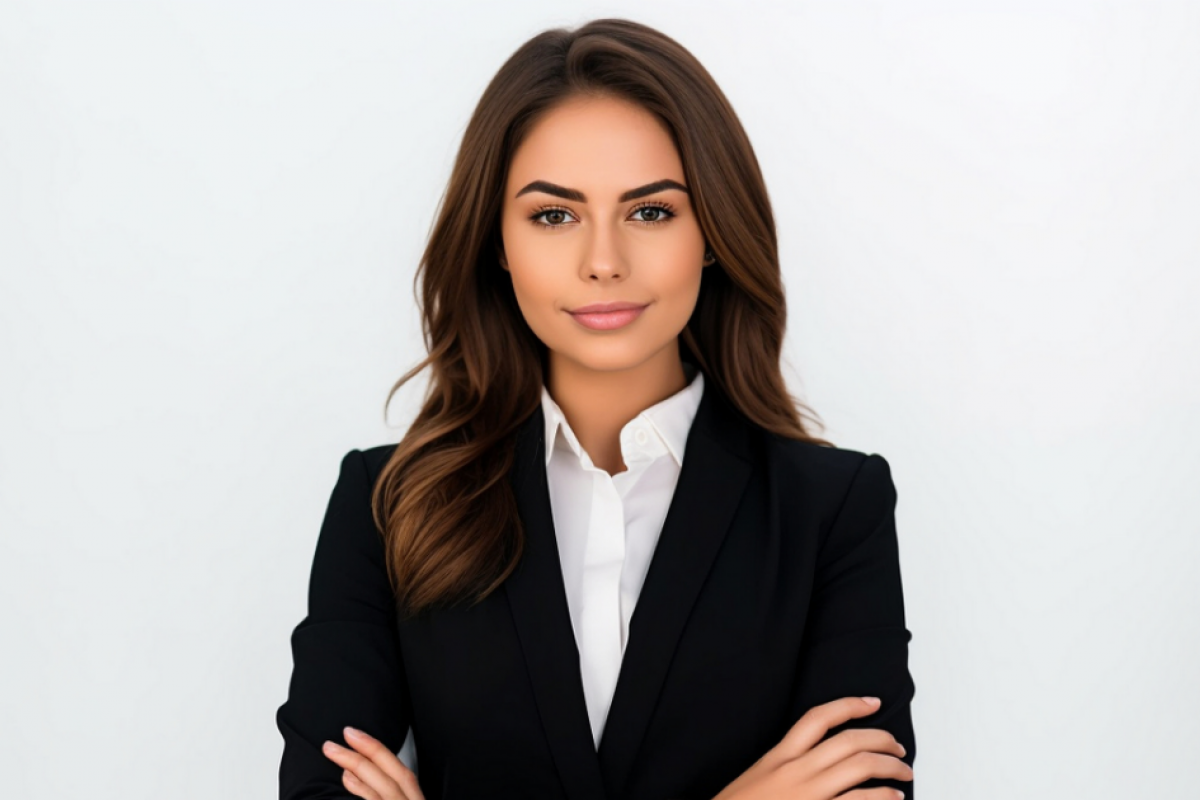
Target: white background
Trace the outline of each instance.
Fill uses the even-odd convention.
[[[486,81],[521,42],[546,27],[622,15],[656,26],[696,53],[730,97],[756,147],[776,211],[789,304],[788,377],[840,446],[884,454],[893,468],[908,619],[920,798],[1153,798],[1194,794],[1200,696],[1200,488],[1200,3],[830,2],[645,3],[157,2],[6,2],[0,8],[0,707],[0,782],[9,798],[259,798],[276,796],[281,740],[273,722],[290,674],[289,632],[302,617],[312,549],[342,454],[400,438],[424,384],[414,380],[384,416],[386,390],[423,355],[411,282],[459,137]]]

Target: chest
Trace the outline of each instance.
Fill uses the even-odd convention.
[[[568,598],[571,593],[558,554],[549,506],[527,515],[527,549],[519,570],[497,591],[476,606],[442,610],[399,627],[422,780],[440,788],[427,797],[467,797],[485,788],[475,776],[486,776],[491,797],[515,796],[587,797],[588,786],[626,786],[625,796],[683,797],[723,786],[774,744],[787,728],[811,590],[816,531],[812,522],[786,517],[765,485],[741,476],[725,494],[674,496],[658,545],[650,555],[644,586],[630,620],[629,637],[604,734],[597,752],[590,731]]]

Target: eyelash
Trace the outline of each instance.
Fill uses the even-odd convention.
[[[644,225],[651,226],[665,223],[676,216],[674,209],[667,203],[660,201],[652,201],[639,205],[630,212],[634,214],[648,208],[655,208],[665,213],[659,219],[653,220],[637,220]],[[534,224],[544,228],[561,228],[564,224],[552,224],[540,221],[539,217],[550,211],[559,211],[565,214],[572,214],[569,210],[559,206],[543,206],[537,208],[529,218]]]

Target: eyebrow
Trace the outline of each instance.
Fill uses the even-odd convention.
[[[587,203],[587,197],[578,190],[564,187],[542,180],[535,180],[524,187],[515,194],[514,198],[530,192],[541,192],[577,202]],[[626,191],[619,198],[619,202],[624,202],[636,199],[668,189],[676,189],[689,194],[688,188],[679,182],[669,179],[662,179],[649,184]]]

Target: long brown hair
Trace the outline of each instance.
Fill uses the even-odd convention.
[[[598,19],[575,29],[544,30],[517,49],[487,86],[469,122],[414,281],[428,355],[394,384],[387,398],[428,366],[433,371],[422,407],[377,480],[372,497],[373,517],[385,537],[390,581],[406,617],[431,607],[486,597],[506,579],[520,559],[525,538],[508,476],[518,427],[538,409],[547,367],[547,351],[520,314],[509,274],[499,266],[500,214],[510,158],[539,118],[558,103],[581,94],[614,96],[635,102],[659,117],[673,134],[701,230],[717,262],[704,270],[696,309],[680,336],[681,356],[703,371],[707,391],[719,389],[748,420],[779,436],[830,446],[808,432],[803,419],[820,420],[788,391],[779,365],[787,316],[774,220],[757,158],[731,105],[704,67],[679,43],[648,26],[622,19]]]

